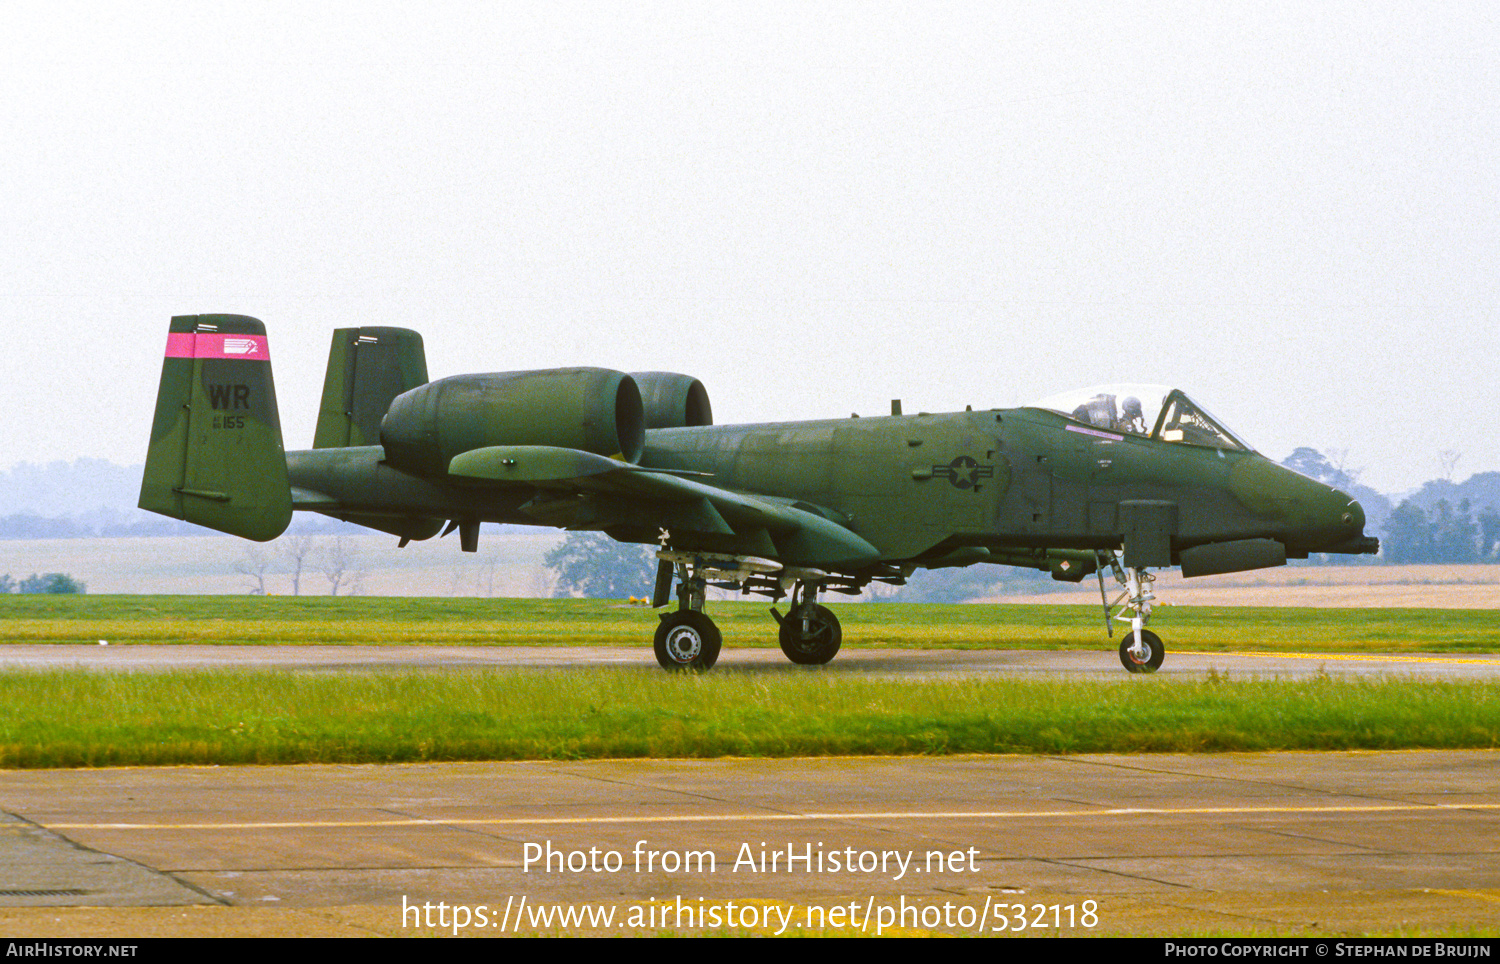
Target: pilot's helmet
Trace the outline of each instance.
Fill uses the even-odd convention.
[[[1139,399],[1133,396],[1128,396],[1122,402],[1122,411],[1125,418],[1129,420],[1139,419],[1144,420],[1142,405]]]

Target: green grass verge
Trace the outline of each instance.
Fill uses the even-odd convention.
[[[451,598],[179,596],[32,596],[0,595],[0,642],[75,643],[244,644],[647,645],[657,622],[656,611],[607,601]],[[1491,652],[1497,647],[1494,610],[1347,610],[1342,608],[1158,607],[1151,625],[1173,651]],[[1057,605],[838,604],[831,600],[843,625],[845,647],[1076,649],[1095,650],[1109,648],[1098,607]],[[773,647],[778,645],[766,602],[711,603],[710,611],[730,647]]]
[[[655,670],[596,669],[334,674],[244,671],[119,674],[67,671],[0,673],[0,765],[8,768],[124,765],[342,763],[474,760],[899,754],[1235,751],[1495,747],[1500,741],[1500,681],[1440,682],[1402,678],[1277,680],[1126,678],[1108,681],[975,680],[945,681],[860,679],[815,672],[775,678],[759,673],[665,674]]]

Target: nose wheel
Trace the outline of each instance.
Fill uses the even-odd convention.
[[[1153,673],[1161,666],[1165,653],[1164,647],[1159,637],[1153,632],[1143,629],[1138,632],[1132,631],[1125,636],[1120,644],[1119,653],[1120,660],[1125,669],[1133,673]],[[1139,645],[1137,645],[1137,635],[1139,635]]]

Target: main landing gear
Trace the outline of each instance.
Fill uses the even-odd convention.
[[[668,669],[710,669],[717,660],[722,646],[722,634],[712,620],[701,612],[690,610],[679,610],[662,616],[655,634],[654,643],[655,654],[661,666]]]
[[[833,659],[842,644],[842,629],[833,611],[816,602],[820,590],[856,595],[873,579],[892,582],[905,581],[897,570],[856,577],[790,567],[762,558],[674,551],[664,548],[656,554],[660,560],[653,606],[667,606],[676,580],[677,610],[661,614],[653,645],[659,665],[669,670],[708,669],[716,663],[722,647],[722,635],[711,619],[703,613],[707,586],[765,595],[779,601],[790,593],[790,609],[785,617],[772,607],[771,614],[779,626],[779,641],[786,658],[800,665],[822,665]]]
[[[678,578],[677,594],[678,610],[662,614],[654,638],[654,651],[660,666],[670,670],[709,670],[716,662],[722,647],[722,633],[703,611],[709,577],[728,575],[724,570],[707,566],[703,557],[690,557],[680,553],[670,553],[665,550],[657,554],[660,559],[654,605],[666,605],[674,570]]]
[[[839,650],[842,639],[841,625],[830,609],[816,603],[817,585],[798,581],[793,588],[789,615],[783,617],[774,607],[770,612],[779,624],[779,642],[784,653],[792,662],[803,665],[822,665],[832,660]]]
[[[1112,637],[1112,622],[1116,620],[1130,623],[1131,629],[1122,640],[1119,649],[1119,658],[1125,669],[1133,673],[1153,673],[1161,666],[1165,655],[1165,650],[1159,635],[1144,628],[1150,617],[1155,596],[1150,589],[1156,578],[1143,568],[1124,569],[1122,562],[1123,552],[1102,553],[1098,554],[1100,565],[1098,570],[1101,598],[1105,603],[1106,627]],[[1108,603],[1104,588],[1103,569],[1107,565],[1111,568],[1116,580],[1124,589],[1112,604]],[[1111,616],[1111,608],[1118,606],[1118,610]]]

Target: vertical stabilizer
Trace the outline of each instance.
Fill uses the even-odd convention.
[[[334,332],[313,446],[315,449],[375,445],[380,444],[380,424],[395,397],[428,381],[423,342],[418,332],[398,328],[378,327],[342,328]]]
[[[139,504],[140,508],[258,541],[274,539],[286,529],[292,512],[288,475],[264,327],[257,319],[235,315],[176,316],[171,321]]]

